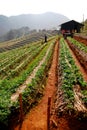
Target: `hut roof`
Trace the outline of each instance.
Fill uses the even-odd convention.
[[[74,20],[72,20],[67,22],[66,22],[60,25],[61,26],[61,30],[64,30],[62,29],[66,30],[70,30],[79,28],[80,29],[83,25],[84,27],[84,25]]]

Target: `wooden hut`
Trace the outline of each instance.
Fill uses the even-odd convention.
[[[76,21],[72,20],[67,22],[66,22],[60,25],[61,27],[61,31],[64,37],[67,38],[65,37],[69,36],[73,37],[73,35],[75,32],[78,33],[80,32],[80,30],[84,25]]]

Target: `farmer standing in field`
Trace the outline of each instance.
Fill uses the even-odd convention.
[[[47,36],[45,34],[45,42],[47,42]]]

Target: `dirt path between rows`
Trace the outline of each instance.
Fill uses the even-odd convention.
[[[16,93],[15,93],[11,96],[11,100],[12,102],[16,101],[19,96],[20,92],[21,94],[30,82],[31,83],[32,80],[35,76],[37,71],[45,61],[46,58],[51,48],[52,44],[51,44],[49,48],[46,53],[46,54],[40,62],[38,66],[36,67],[35,68],[31,74],[21,86],[17,89]]]
[[[58,43],[57,41],[54,49],[53,59],[51,67],[49,71],[49,73],[47,83],[44,91],[44,95],[43,97],[37,106],[31,110],[29,114],[27,114],[24,120],[22,125],[21,130],[47,130],[47,107],[48,97],[53,97],[54,93],[55,95],[57,81],[56,70],[57,70],[58,54]],[[19,125],[13,130],[19,130],[20,125]]]

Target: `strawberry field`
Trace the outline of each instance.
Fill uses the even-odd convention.
[[[58,49],[57,51],[58,59],[56,74],[58,80],[57,80],[55,97],[54,102],[54,112],[57,118],[60,119],[60,117],[69,116],[71,117],[69,118],[75,117],[75,119],[80,119],[78,120],[82,121],[87,119],[87,55],[87,47],[86,45],[79,42],[73,38],[69,38],[66,40],[63,38],[59,36],[50,36],[47,43],[44,43],[40,40],[33,41],[17,48],[9,50],[1,51],[0,56],[0,130],[11,128],[10,122],[11,123],[19,123],[20,119],[19,104],[19,94],[22,93],[23,104],[23,108],[24,116],[31,108],[36,104],[37,104],[39,99],[44,96],[44,90],[47,83],[48,73],[52,63],[55,45],[58,41]],[[56,130],[58,129],[53,127],[55,126],[52,126],[52,130]],[[75,129],[65,129],[68,130],[77,130]],[[77,66],[76,60],[78,61],[78,65]],[[58,126],[62,127],[59,123]],[[80,68],[82,67],[83,71]],[[85,73],[85,77],[84,79],[84,75]],[[29,42],[28,39],[27,42]],[[64,129],[59,129],[62,130]]]

